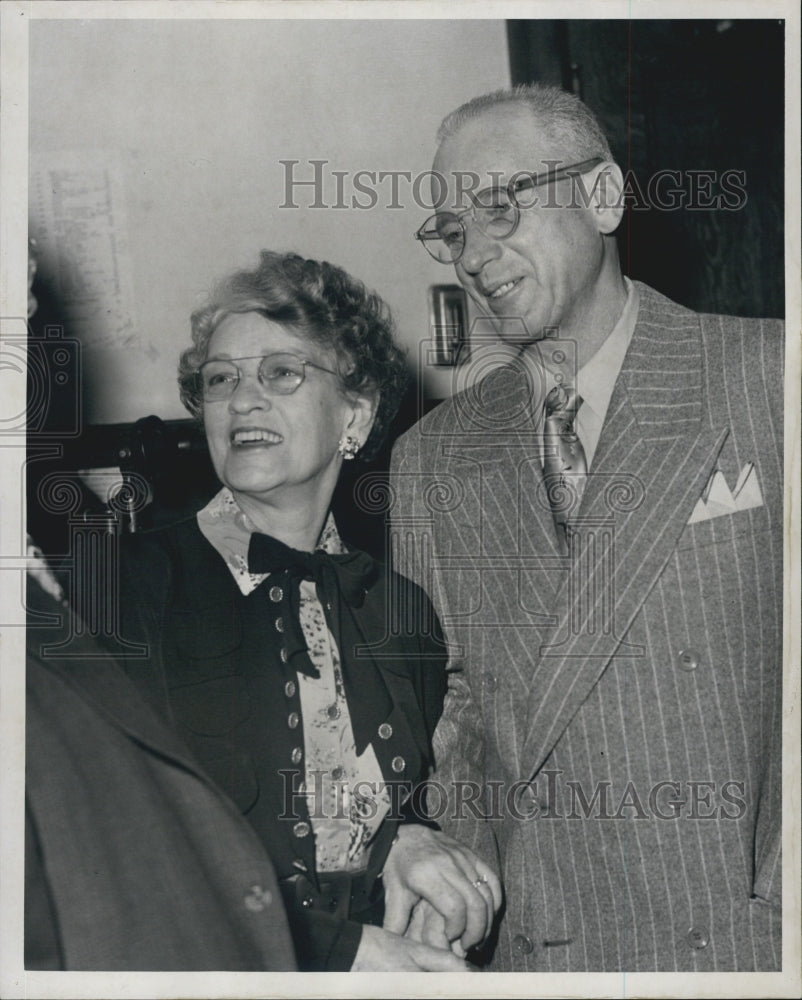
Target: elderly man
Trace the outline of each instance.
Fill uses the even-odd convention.
[[[434,170],[443,187],[437,213],[416,234],[436,259],[455,267],[458,280],[512,350],[510,361],[435,409],[400,440],[393,457],[394,529],[399,568],[430,590],[452,652],[449,692],[437,736],[440,822],[445,829],[499,865],[507,897],[495,950],[483,956],[492,969],[517,971],[768,970],[781,968],[780,757],[782,618],[782,328],[780,322],[695,314],[621,273],[614,233],[622,218],[624,179],[593,116],[579,100],[554,88],[533,86],[480,97],[452,113],[441,126]]]

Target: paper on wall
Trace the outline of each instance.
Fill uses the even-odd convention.
[[[125,205],[124,171],[118,152],[82,150],[39,154],[32,164],[30,183],[30,231],[37,241],[37,254],[43,278],[51,283],[57,299],[57,308],[71,334],[77,335],[85,347],[128,347],[136,342],[132,269]]]

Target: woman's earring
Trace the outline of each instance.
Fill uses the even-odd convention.
[[[342,436],[338,444],[338,450],[344,460],[353,460],[361,447],[361,443],[358,439],[349,435]]]

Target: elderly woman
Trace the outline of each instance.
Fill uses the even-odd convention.
[[[441,710],[445,688],[444,647],[429,601],[418,589],[342,543],[329,509],[343,460],[371,453],[380,445],[407,381],[385,304],[337,267],[299,257],[264,251],[257,269],[232,274],[192,318],[192,346],[182,354],[179,377],[182,401],[203,423],[213,464],[223,488],[195,518],[133,540],[123,555],[123,636],[148,644],[147,666],[129,668],[149,695],[158,703],[208,772],[246,816],[273,859],[287,907],[301,970],[387,969],[460,970],[466,949],[484,940],[501,899],[498,880],[480,860],[428,824],[416,788],[431,768],[431,735]],[[243,898],[258,920],[258,901],[247,884]]]

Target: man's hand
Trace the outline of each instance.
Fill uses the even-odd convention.
[[[426,899],[420,898],[414,906],[405,936],[412,939],[436,948],[449,948],[460,958],[465,958],[466,953],[458,940],[450,942],[445,932],[445,919]]]
[[[425,899],[443,918],[443,933],[449,944],[455,944],[464,951],[482,942],[490,932],[495,914],[501,904],[502,894],[500,883],[492,869],[465,847],[441,832],[414,823],[399,828],[397,841],[391,849],[384,870],[385,902],[384,929],[403,935],[409,929],[413,908],[419,899]],[[424,910],[413,928],[425,940],[437,940],[436,924]]]
[[[393,971],[398,970],[444,972],[458,972],[473,971],[470,966],[447,949],[434,948],[420,942],[391,933],[381,928],[365,925],[351,971]]]

